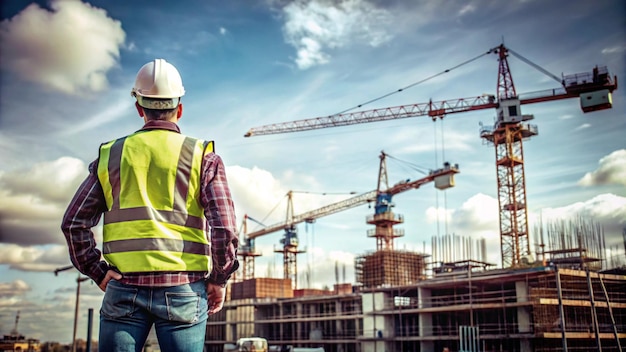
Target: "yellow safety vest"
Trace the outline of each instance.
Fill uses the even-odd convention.
[[[132,272],[183,272],[190,271],[211,272],[210,245],[207,236],[207,223],[203,209],[199,203],[201,166],[204,155],[213,151],[213,143],[191,138],[172,131],[156,129],[140,131],[128,136],[101,145],[99,154],[98,177],[103,189],[108,211],[104,212],[103,245],[104,258],[123,273]]]

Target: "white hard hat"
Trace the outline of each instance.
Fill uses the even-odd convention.
[[[180,99],[185,93],[181,77],[178,71],[174,66],[163,59],[155,59],[142,67],[137,74],[135,84],[131,91],[131,95],[136,98],[139,105],[145,108],[154,109],[171,109],[175,108],[179,105]]]

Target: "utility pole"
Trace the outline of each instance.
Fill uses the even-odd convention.
[[[78,319],[79,303],[80,287],[80,283],[90,279],[87,277],[83,276],[79,273],[76,280],[77,284],[76,294],[75,307],[74,317],[73,330],[72,341],[71,352],[76,352],[76,343],[77,325]],[[74,268],[74,266],[65,266],[67,267],[57,268],[54,272],[55,276],[58,276],[58,273],[62,271],[69,270]]]

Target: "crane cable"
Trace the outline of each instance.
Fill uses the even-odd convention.
[[[419,165],[408,161],[402,160],[386,153],[385,152],[386,157],[393,160],[397,161],[399,166],[409,166],[409,168],[420,173],[420,174],[427,175],[429,171],[429,169],[425,167],[423,167]]]
[[[369,104],[385,98],[397,93],[401,92],[407,89],[423,83],[456,69],[460,67],[470,63],[486,55],[491,54],[493,49],[490,50],[471,59],[465,61],[457,65],[443,71],[430,76],[419,81],[413,83],[389,93],[383,95],[379,97],[365,102],[357,105],[353,107],[342,111],[330,116],[335,116],[343,114],[355,109],[357,109]]]
[[[519,59],[536,69],[541,72],[550,77],[558,82],[562,85],[564,85],[564,81],[553,74],[548,71],[544,69],[540,66],[527,59],[521,55],[517,53],[511,49],[507,47],[508,52],[509,52],[515,56]]]
[[[261,221],[261,223],[265,223],[266,221],[269,217],[278,207],[281,203],[283,199],[281,199],[272,209]],[[287,197],[287,194],[283,197],[283,198]],[[288,207],[288,204],[287,205]]]
[[[435,189],[436,207],[436,215],[437,237],[441,236],[440,235],[440,227],[439,206],[439,196]],[[438,150],[437,143],[438,145],[437,136],[437,125],[435,122],[433,129],[433,135],[435,147],[434,149],[435,157],[435,164],[437,165],[439,164],[438,157]]]
[[[444,234],[448,234],[448,220],[446,212],[447,212],[447,194],[446,190],[443,190],[444,202],[443,206],[444,212],[444,217],[443,221],[444,225]],[[440,225],[441,221],[440,216],[439,201],[439,197],[438,192],[435,192],[436,200],[436,212],[437,232],[437,236],[440,236]],[[443,123],[444,119],[441,117],[441,132],[440,130],[441,138],[441,154],[443,162],[445,162],[445,142],[444,129]],[[438,153],[439,147],[438,148],[437,130],[437,123],[434,124],[433,133],[435,148],[434,147],[435,156],[435,162],[437,166],[439,163]]]
[[[440,119],[441,123],[441,146],[442,160],[445,164],[446,161],[445,154],[445,142],[444,131],[445,129],[443,125],[444,123],[444,119],[442,118]],[[447,192],[444,188],[443,192],[444,200],[444,233],[448,234],[448,228],[447,207]]]

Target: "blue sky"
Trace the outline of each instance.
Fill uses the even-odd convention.
[[[501,43],[555,75],[588,72],[596,65],[604,65],[622,81],[626,75],[626,5],[622,0],[584,1],[420,1],[314,0],[282,1],[87,1],[69,0],[44,2],[8,1],[1,2],[0,155],[0,332],[12,330],[16,311],[21,311],[19,332],[38,339],[67,342],[71,339],[77,271],[66,271],[55,277],[52,270],[70,264],[60,226],[61,216],[101,143],[132,132],[142,126],[129,93],[138,67],[155,58],[165,58],[179,68],[187,92],[180,126],[184,133],[215,141],[217,151],[224,159],[240,222],[245,213],[268,224],[284,220],[287,191],[310,191],[293,195],[296,214],[345,198],[345,192],[365,193],[376,188],[379,151],[427,169],[438,168],[444,159],[460,165],[455,187],[442,193],[429,186],[395,196],[396,212],[405,215],[404,236],[396,241],[396,248],[429,251],[432,236],[450,233],[488,241],[489,260],[499,264],[497,197],[494,149],[479,138],[479,123],[492,124],[496,111],[487,110],[451,115],[436,123],[425,117],[277,135],[243,138],[244,133],[255,126],[334,114],[395,91],[481,55]],[[619,88],[613,94],[613,109],[583,115],[576,98],[523,106],[524,114],[533,114],[540,134],[524,144],[529,220],[581,216],[602,224],[609,246],[618,247],[624,256],[620,230],[626,225],[626,150],[625,89]],[[298,258],[301,285],[319,288],[335,283],[335,262],[346,268],[346,281],[353,281],[353,257],[375,249],[375,240],[366,236],[365,217],[374,211],[363,205],[299,227],[301,243],[308,250]],[[362,108],[367,109],[496,94],[498,59],[492,54]],[[558,83],[515,57],[508,58],[518,94],[558,87]],[[280,232],[256,239],[263,256],[257,259],[257,276],[281,276],[282,258],[272,251],[280,246]],[[96,286],[85,282],[82,286],[79,337],[85,337],[87,308],[98,310],[102,295]],[[390,183],[424,176],[398,162],[388,161]]]

